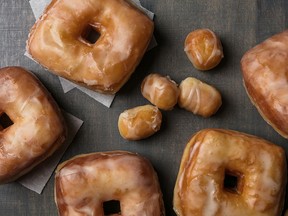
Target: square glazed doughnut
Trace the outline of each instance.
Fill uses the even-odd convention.
[[[122,216],[165,216],[165,211],[160,187],[157,175],[151,163],[143,157],[134,153],[122,151],[112,151],[110,152],[99,152],[83,155],[79,155],[59,165],[56,171],[55,178],[55,199],[58,210],[59,216]],[[120,202],[120,212],[113,212],[108,213],[103,210],[104,203],[112,200]]]
[[[281,135],[286,138],[288,138],[288,30],[287,30],[279,34],[275,35],[246,52],[241,61],[244,83],[248,95],[264,119]]]
[[[286,180],[286,162],[285,153],[282,148],[262,139],[249,135],[234,131],[215,129],[207,129],[199,132],[189,141],[184,151],[177,180],[174,191],[174,209],[178,216],[249,216],[280,216],[284,203]]]
[[[78,84],[96,91],[107,93],[116,93],[125,83],[129,78],[141,60],[148,46],[153,34],[154,24],[146,15],[127,0],[53,0],[46,9],[44,13],[31,29],[27,43],[27,51],[36,61],[54,73]],[[101,34],[96,43],[90,42],[87,38],[91,29]]]
[[[0,183],[5,183],[13,181],[25,174],[54,153],[64,143],[66,136],[66,126],[60,110],[58,106],[50,94],[46,89],[34,75],[22,68],[18,67],[8,67],[0,69],[0,116],[5,113],[11,120],[12,124],[7,127],[0,128]]]

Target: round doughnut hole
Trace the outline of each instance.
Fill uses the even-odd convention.
[[[6,113],[2,113],[0,117],[0,131],[1,131],[11,126],[12,124],[13,126],[13,122]]]
[[[120,201],[116,200],[111,200],[109,201],[103,202],[103,206],[104,216],[115,215],[121,215],[121,212]]]
[[[224,183],[224,190],[231,193],[237,194],[241,194],[241,189],[240,185],[242,177],[241,174],[237,174],[234,172],[228,171],[230,170],[225,170]]]
[[[196,69],[204,71],[209,70],[217,66],[220,62],[224,56],[221,42],[219,38],[214,32],[209,29],[198,29],[189,33],[185,40],[185,47],[184,49],[187,55],[187,56],[193,65]]]
[[[83,40],[87,43],[92,45],[95,44],[100,37],[101,35],[97,28],[95,26],[89,25],[88,25],[83,32],[81,36],[82,40]]]

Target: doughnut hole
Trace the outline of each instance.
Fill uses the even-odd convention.
[[[144,98],[145,98],[153,104],[159,108],[165,110],[172,110],[173,108],[177,103],[179,94],[179,90],[177,84],[167,76],[162,76],[158,74],[149,74],[143,81],[141,85],[141,92]]]
[[[109,200],[111,201],[107,201],[103,202],[103,208],[104,216],[115,215],[121,215],[121,208],[120,201],[116,200]]]
[[[6,113],[2,113],[1,115],[0,113],[0,131],[1,131],[13,125],[14,124],[12,120],[10,118]]]
[[[143,105],[145,106],[140,106],[127,110],[120,114],[118,122],[118,127],[120,134],[124,139],[131,140],[139,140],[144,139],[156,133],[160,129],[162,121],[162,115],[158,108],[154,106],[150,105]]]
[[[222,104],[222,99],[221,95],[217,89],[192,77],[189,77],[182,81],[179,87],[180,93],[178,100],[178,105],[188,111],[194,114],[199,115],[205,117],[209,117],[216,113]]]
[[[91,45],[95,44],[100,37],[101,35],[99,29],[97,27],[90,24],[90,25],[87,26],[84,30],[81,36],[81,41],[85,43],[91,44]]]
[[[230,193],[237,194],[241,194],[242,192],[242,181],[243,175],[239,173],[233,172],[229,170],[226,169],[225,171],[224,178],[223,187],[224,191],[226,191]]]
[[[215,67],[219,64],[221,60],[224,56],[223,54],[223,50],[221,42],[217,35],[212,31],[208,29],[200,29],[190,32],[185,40],[184,51],[186,52],[187,56],[195,68],[199,70],[209,70]]]

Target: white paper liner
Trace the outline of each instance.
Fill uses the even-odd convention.
[[[95,100],[99,102],[105,106],[109,108],[110,108],[111,105],[114,99],[115,95],[103,94],[93,91],[84,87],[78,85],[65,79],[61,77],[59,77],[60,82],[62,86],[64,93],[66,93],[75,88],[76,88],[83,92]]]
[[[50,178],[62,157],[68,147],[72,142],[75,136],[83,123],[83,121],[70,114],[66,112],[62,111],[65,120],[67,125],[68,130],[67,137],[65,141],[61,147],[50,157],[44,161],[30,172],[24,176],[19,179],[18,182],[25,187],[39,194],[41,194],[43,190]]]
[[[76,88],[83,92],[95,100],[101,103],[105,106],[109,108],[111,105],[115,97],[115,95],[109,95],[98,93],[83,87],[75,84],[63,78],[59,77],[60,83],[65,94],[75,88]],[[46,7],[51,1],[52,0],[30,0],[29,2],[33,12],[36,20],[41,16],[44,11]],[[146,13],[148,17],[152,20],[154,19],[154,13],[141,6],[141,4],[139,0],[128,0],[132,3],[145,13]],[[157,46],[157,43],[155,38],[154,35],[148,47],[147,51]],[[25,56],[26,56],[33,60],[31,56],[26,52],[25,51]]]

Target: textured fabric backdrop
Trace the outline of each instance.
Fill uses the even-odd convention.
[[[238,0],[142,0],[141,3],[156,14],[155,21],[155,35],[159,46],[148,52],[132,77],[119,93],[109,110],[92,99],[75,89],[64,95],[58,79],[24,56],[25,44],[30,27],[33,25],[34,19],[28,0],[0,0],[0,66],[16,65],[23,66],[33,71],[51,92],[61,107],[68,112],[80,118],[85,122],[74,141],[65,154],[63,161],[77,154],[120,149],[137,152],[147,157],[153,164],[158,173],[164,197],[167,216],[174,216],[172,205],[173,190],[183,150],[187,142],[192,135],[201,129],[214,127],[232,129],[260,136],[282,146],[288,151],[288,142],[277,134],[261,117],[249,100],[243,87],[239,61],[245,51],[266,38],[285,29],[288,22],[288,0]],[[163,112],[163,124],[160,132],[146,140],[135,142],[124,141],[118,133],[117,122],[119,114],[125,109],[149,103],[141,96],[140,87],[141,82],[146,75],[152,72],[170,75],[177,83],[189,76],[194,76],[218,88],[223,95],[223,105],[216,115],[207,119],[196,116],[177,107],[172,111]],[[7,216],[52,216],[58,214],[54,203],[53,186],[54,181],[52,177],[42,195],[38,195],[15,183],[0,186],[0,215]],[[211,28],[220,36],[223,43],[225,57],[217,68],[208,72],[200,72],[194,69],[183,51],[183,45],[185,37],[191,30],[204,27]]]

